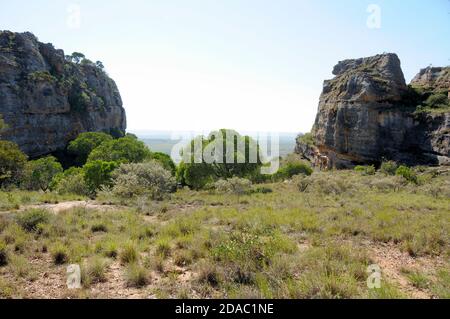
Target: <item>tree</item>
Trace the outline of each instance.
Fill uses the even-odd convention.
[[[17,183],[22,175],[24,170],[27,159],[27,156],[19,149],[18,145],[12,142],[8,141],[0,141],[0,186],[4,186],[10,184]]]
[[[77,52],[73,52],[71,56],[72,63],[73,62],[77,64],[79,64],[84,58],[85,60],[85,55],[81,53]]]
[[[32,190],[36,190],[40,189],[44,192],[48,190],[54,177],[58,174],[63,172],[63,168],[56,158],[52,156],[48,156],[37,160],[29,161],[26,165],[25,172],[24,185],[27,189]]]
[[[81,166],[85,164],[89,155],[95,148],[99,146],[103,143],[112,140],[112,136],[102,132],[88,132],[80,134],[75,140],[71,141],[67,149],[70,155],[71,154],[76,156],[75,163],[76,165]]]
[[[112,173],[120,164],[116,162],[109,162],[98,160],[95,161],[89,162],[83,167],[84,177],[87,185],[91,194],[95,194],[97,190],[99,190],[103,186],[112,186]]]
[[[104,69],[104,66],[102,62],[100,61],[96,61],[95,65],[98,66],[96,67],[102,70]]]
[[[147,146],[141,141],[134,139],[130,137],[125,137],[114,140],[108,141],[103,143],[92,151],[88,158],[88,162],[101,160],[100,161],[127,163],[137,163],[145,161],[147,159],[151,158],[151,153]]]
[[[177,173],[177,177],[179,182],[194,188],[199,188],[203,187],[207,184],[219,179],[226,179],[234,177],[242,177],[251,178],[257,174],[258,170],[262,165],[260,154],[259,146],[253,139],[248,136],[242,136],[235,131],[222,129],[211,133],[206,138],[202,136],[195,138],[183,151],[183,162]]]

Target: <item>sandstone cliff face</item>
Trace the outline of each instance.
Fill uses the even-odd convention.
[[[406,85],[398,57],[394,54],[383,54],[362,59],[342,61],[333,69],[334,79],[326,81],[320,98],[318,112],[312,132],[315,144],[321,152],[329,156],[333,165],[338,168],[350,167],[357,164],[378,163],[385,159],[390,159],[412,165],[421,164],[450,164],[450,109],[439,112],[416,112],[417,102],[411,88]],[[448,68],[430,68],[422,70],[411,85],[429,90],[448,90],[450,77]]]
[[[21,149],[31,157],[36,157],[64,149],[70,140],[76,138],[79,133],[90,131],[124,132],[126,127],[126,119],[119,91],[113,80],[109,78],[105,72],[90,62],[78,64],[66,60],[63,51],[55,49],[53,45],[40,43],[32,33],[14,33],[6,31],[0,32],[0,112],[8,126],[7,130],[1,134],[2,139],[6,139],[17,143]]]

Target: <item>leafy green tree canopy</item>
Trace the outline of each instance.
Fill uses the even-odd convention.
[[[63,169],[61,165],[54,156],[48,156],[37,160],[29,161],[26,165],[24,183],[25,187],[31,190],[36,190],[40,189],[43,191],[47,191],[51,184],[54,177],[58,174],[62,173]]]
[[[130,137],[125,137],[114,140],[108,141],[103,143],[93,150],[89,156],[87,162],[98,161],[114,162],[127,163],[137,163],[142,162],[151,157],[151,153],[147,146],[143,142]]]
[[[80,166],[85,164],[89,155],[94,149],[102,144],[102,143],[113,140],[112,136],[102,132],[89,132],[80,134],[74,141],[70,142],[67,151],[71,154],[76,156],[75,163]]]
[[[112,173],[120,164],[116,162],[110,162],[98,160],[92,161],[87,163],[83,168],[85,181],[88,187],[91,194],[93,194],[103,186],[112,186]]]
[[[200,188],[218,179],[225,179],[233,177],[244,177],[251,178],[256,175],[258,170],[262,165],[259,144],[248,136],[241,136],[237,131],[222,129],[221,130],[212,132],[206,138],[202,136],[193,139],[189,145],[182,151],[183,162],[178,169],[177,176],[179,182],[194,188]]]
[[[12,142],[8,141],[0,141],[0,186],[3,186],[14,183],[17,183],[22,175],[25,165],[27,161],[27,156],[19,149],[18,145]]]

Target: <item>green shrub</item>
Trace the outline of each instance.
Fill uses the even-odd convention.
[[[70,143],[67,149],[69,154],[76,156],[75,160],[76,164],[81,166],[85,164],[89,155],[95,148],[99,146],[103,143],[112,140],[112,136],[102,132],[86,132],[88,133],[83,133],[78,136],[75,140]]]
[[[313,170],[309,164],[305,163],[288,163],[284,165],[283,165],[275,175],[277,180],[278,179],[287,179],[291,178],[296,175],[300,175],[300,174],[308,176],[312,174]]]
[[[31,232],[31,231],[35,231],[38,229],[38,225],[48,223],[52,215],[48,211],[40,209],[32,209],[18,215],[17,219],[17,223],[25,230]]]
[[[84,178],[87,185],[90,193],[94,193],[98,190],[103,186],[112,186],[112,172],[120,165],[116,162],[93,161],[86,164],[83,168]]]
[[[449,102],[447,95],[440,93],[436,93],[438,94],[433,94],[429,96],[425,102],[425,105],[431,108],[435,108],[444,107],[448,106]]]
[[[50,187],[51,190],[55,191],[59,194],[64,195],[69,194],[73,194],[81,196],[89,196],[89,188],[86,182],[83,169],[75,167],[73,167],[55,176]]]
[[[357,172],[361,173],[363,175],[375,175],[376,171],[374,165],[369,165],[371,166],[357,166],[353,169]]]
[[[49,156],[34,161],[30,161],[26,164],[24,182],[23,180],[23,185],[26,189],[31,190],[39,190],[46,191],[49,189],[54,177],[58,174],[62,173],[63,169],[61,165],[54,156]]]
[[[126,279],[128,286],[139,288],[146,286],[149,282],[149,274],[147,270],[143,267],[137,263],[132,263],[128,265],[126,272]]]
[[[401,176],[408,181],[413,183],[417,184],[417,176],[413,169],[403,165],[402,165],[397,168],[396,173],[397,176]]]
[[[304,144],[311,146],[315,145],[314,144],[314,140],[312,134],[313,133],[306,133],[297,137],[297,141]]]
[[[175,189],[175,181],[170,172],[163,168],[161,164],[155,161],[149,161],[151,162],[142,163],[122,164],[113,174],[113,186],[112,191],[114,195],[125,198],[130,198],[134,196],[138,196],[147,195],[156,200],[161,199],[167,194]]]
[[[99,146],[92,151],[88,157],[88,162],[99,161],[109,162],[132,163],[137,163],[142,162],[147,159],[151,158],[151,153],[147,146],[141,141],[140,141],[128,136],[121,138],[104,142]]]
[[[23,174],[27,159],[27,157],[19,148],[17,144],[7,141],[0,141],[0,186],[3,186],[11,184],[18,183]]]
[[[249,194],[251,190],[252,184],[250,180],[243,178],[234,177],[226,180],[220,180],[214,183],[214,187],[217,191],[221,193],[225,193],[237,195],[242,195]]]
[[[152,159],[158,162],[167,170],[174,176],[175,176],[176,172],[176,166],[170,156],[164,153],[158,152],[153,152],[155,153],[151,153],[151,159]]]
[[[393,161],[383,161],[380,168],[380,172],[386,175],[395,175],[398,167],[397,163]]]

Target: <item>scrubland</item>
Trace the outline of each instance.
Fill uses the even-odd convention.
[[[0,199],[0,297],[5,298],[450,298],[449,232],[450,228],[450,172],[442,168],[416,168],[417,180],[412,182],[404,177],[363,170],[315,172],[310,176],[299,175],[279,182],[245,186],[249,189],[228,192],[218,188],[196,191],[184,187],[158,201],[146,195],[123,199],[107,191],[100,192],[95,200],[73,195],[62,196],[51,192],[1,191]],[[81,268],[82,289],[68,289],[66,285],[66,269],[69,264],[79,264]],[[370,289],[367,284],[371,264],[381,268],[381,287]]]

